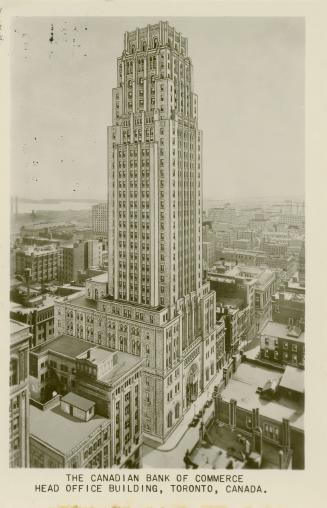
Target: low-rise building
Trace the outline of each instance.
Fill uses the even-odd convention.
[[[110,420],[95,413],[95,403],[74,393],[70,392],[48,408],[40,406],[36,408],[35,403],[30,405],[30,467],[41,468],[107,468],[111,466],[110,457],[110,445],[111,435]]]
[[[303,392],[303,376],[299,380],[298,372],[284,375],[283,370],[250,363],[243,361],[232,375],[226,387],[214,394],[215,412],[215,417],[206,435],[211,445],[227,450],[231,464],[226,467],[235,467],[236,461],[239,467],[247,468],[290,469],[304,469],[304,415]]]
[[[286,325],[295,325],[304,330],[305,326],[305,298],[304,294],[295,293],[285,290],[279,291],[272,297],[272,320],[276,322],[285,324]]]
[[[51,339],[54,337],[54,297],[46,296],[41,296],[40,298],[36,298],[28,300],[28,305],[24,305],[12,302],[10,309],[10,317],[18,321],[29,325],[30,329],[30,348]]]
[[[268,360],[277,364],[284,365],[291,365],[304,368],[305,342],[305,334],[298,325],[287,325],[280,323],[269,321],[263,329],[261,333],[260,346],[260,352],[262,359]]]
[[[60,250],[54,244],[42,247],[28,247],[24,249],[20,249],[16,251],[16,273],[25,277],[26,271],[28,268],[30,276],[30,281],[42,283],[58,279],[58,268],[60,261]]]
[[[70,336],[64,335],[30,351],[30,389],[32,398],[43,403],[55,392],[64,395],[71,391],[94,402],[96,413],[111,420],[112,427],[111,442],[111,463],[120,466],[132,463],[137,465],[140,459],[140,446],[142,441],[141,428],[142,421],[141,400],[141,377],[143,358],[121,351],[117,351]]]

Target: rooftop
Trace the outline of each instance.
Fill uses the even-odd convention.
[[[36,310],[43,310],[47,308],[52,307],[54,304],[54,297],[52,297],[47,295],[39,305],[34,305],[28,306],[13,302],[10,302],[10,311],[13,312],[19,312],[23,314],[28,314]],[[30,299],[30,303],[32,304],[34,299]]]
[[[87,308],[95,310],[97,309],[97,301],[85,297],[87,296],[83,295],[82,296],[78,296],[75,298],[71,298],[70,300],[71,304],[81,307]]]
[[[110,385],[114,384],[117,380],[126,374],[132,369],[137,366],[140,367],[143,361],[143,358],[123,352],[117,351],[116,353],[117,357],[117,361],[113,367],[100,378],[100,381]]]
[[[56,353],[63,354],[72,358],[75,358],[82,354],[93,347],[94,347],[92,343],[70,336],[64,335],[58,337],[32,349],[31,351],[37,354],[41,354],[50,350],[51,351]]]
[[[90,278],[88,281],[100,283],[107,283],[108,281],[108,273],[106,272],[101,274]]]
[[[96,415],[88,421],[83,421],[65,413],[60,409],[60,405],[48,410],[43,411],[31,405],[30,406],[30,436],[36,438],[45,444],[53,448],[62,454],[68,456],[72,453],[74,448],[79,445],[97,430],[100,430],[101,426],[108,424],[109,420],[98,415]]]
[[[92,354],[90,359],[95,358],[96,362],[102,361],[109,355],[115,353],[117,361],[113,367],[100,378],[100,381],[110,384],[114,383],[121,377],[127,373],[136,366],[140,366],[143,361],[143,359],[139,357],[125,352],[117,351],[113,351],[101,346],[95,345],[82,339],[80,339],[70,336],[63,335],[34,348],[30,351],[39,355],[48,351],[55,353],[62,354],[73,359],[78,358],[85,358],[84,353],[89,350],[92,350]]]
[[[28,337],[29,333],[29,325],[27,325],[11,319],[10,322],[10,339],[11,344],[15,344],[15,343],[20,341],[22,338],[21,336],[17,337],[16,334],[25,330],[27,335],[23,338],[26,339]]]
[[[301,342],[304,342],[305,338],[305,333],[296,327],[291,327],[285,324],[280,323],[272,321],[269,321],[263,329],[261,334],[283,339],[294,340]]]
[[[90,409],[94,406],[95,406],[95,402],[71,392],[69,392],[69,393],[62,397],[61,400],[62,401],[78,408],[84,411],[88,411]]]
[[[95,364],[97,364],[101,363],[108,358],[113,356],[114,352],[111,351],[100,347],[94,347],[90,352],[90,357],[86,357],[89,361]],[[85,356],[82,357],[85,358]]]
[[[300,393],[304,393],[304,370],[290,366],[287,366],[280,382],[280,386],[290,390],[295,391]]]
[[[256,393],[257,388],[265,386],[268,381],[275,381],[279,382],[283,374],[271,368],[254,365],[243,361],[234,374],[225,389],[222,390],[222,396],[224,400],[229,401],[234,398],[239,406],[250,411],[254,408],[259,408],[260,414],[269,418],[280,421],[284,418],[289,419],[291,426],[298,428],[303,430],[304,426],[303,409],[303,405],[295,400],[279,396],[278,400],[264,400]]]

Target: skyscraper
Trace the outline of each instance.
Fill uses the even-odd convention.
[[[197,125],[197,97],[193,90],[193,65],[187,53],[187,40],[165,22],[154,25],[125,34],[123,53],[117,64],[117,87],[113,91],[113,126],[109,128],[108,143],[109,165],[108,171],[109,193],[109,240],[110,248],[109,289],[113,297],[142,304],[174,306],[179,299],[202,286],[202,261],[201,256],[202,234],[202,134]]]
[[[202,136],[197,123],[197,97],[193,90],[192,64],[188,55],[187,40],[166,22],[161,22],[125,34],[123,53],[117,62],[117,86],[113,91],[113,124],[108,130],[108,295],[104,295],[96,280],[88,279],[86,291],[88,300],[96,293],[98,301],[84,304],[80,298],[56,304],[58,334],[74,335],[143,358],[142,385],[142,433],[144,439],[165,441],[178,426],[185,413],[203,392],[207,392],[217,373],[216,344],[218,338],[215,313],[215,294],[202,279]],[[112,421],[124,429],[118,437],[113,432],[113,447],[119,457],[120,448],[129,446],[129,441],[134,439],[133,421],[129,420],[113,405]]]
[[[165,21],[124,34],[124,51],[117,61],[117,85],[112,94],[112,126],[108,128],[108,146],[109,280],[109,294],[117,301],[151,310],[166,309],[164,333],[159,346],[155,330],[153,344],[155,364],[147,363],[153,383],[151,392],[163,402],[165,409],[160,410],[160,415],[165,414],[165,421],[160,423],[164,437],[216,372],[215,357],[215,294],[202,284],[202,133],[198,128],[198,101],[193,89],[193,66],[189,56],[187,40]],[[196,356],[202,357],[198,364],[190,365]],[[210,343],[209,354],[202,346]],[[146,374],[145,390],[151,379]],[[189,365],[192,371],[186,375],[184,370]],[[161,353],[163,357],[160,366],[157,358]],[[173,398],[175,402],[174,407],[169,403]],[[148,419],[153,423],[157,417]],[[197,343],[201,347],[193,349]]]

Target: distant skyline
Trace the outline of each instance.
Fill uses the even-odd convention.
[[[204,131],[203,195],[206,200],[238,200],[256,197],[304,197],[304,53],[305,43],[304,20],[300,18],[165,18],[189,40],[189,53],[194,66],[194,88],[199,97],[199,127]],[[106,127],[111,124],[111,92],[116,83],[116,59],[122,53],[124,32],[159,20],[156,18],[31,18],[14,18],[12,25],[11,63],[11,194],[33,199],[104,199],[106,186]]]

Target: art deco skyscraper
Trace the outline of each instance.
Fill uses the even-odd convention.
[[[185,413],[202,392],[206,391],[215,378],[217,366],[216,351],[217,332],[215,314],[215,294],[202,279],[202,137],[197,120],[198,111],[197,97],[193,91],[192,63],[188,55],[187,40],[164,21],[125,34],[124,49],[117,62],[117,86],[113,91],[113,124],[108,130],[108,282],[90,279],[86,282],[86,298],[98,301],[84,303],[74,300],[57,305],[57,333],[72,335],[143,358],[142,387],[142,433],[144,439],[163,441],[177,428]],[[113,446],[118,460],[121,450],[128,457],[130,445],[135,436],[133,420],[127,418],[120,405],[113,404],[112,421],[121,426],[121,431],[113,434]],[[115,401],[123,394],[118,386],[114,393]]]
[[[202,284],[202,134],[198,127],[198,101],[193,89],[193,66],[188,54],[188,40],[166,22],[161,22],[125,34],[123,51],[117,62],[117,87],[112,90],[112,126],[108,128],[108,219],[109,267],[108,278],[109,298],[122,305],[114,311],[126,316],[125,325],[119,325],[121,347],[132,341],[131,353],[137,329],[141,339],[139,355],[146,357],[143,389],[144,411],[143,430],[153,438],[165,439],[176,426],[189,406],[213,379],[216,373],[216,358],[215,293],[210,291],[209,284]],[[133,319],[146,321],[139,329]]]
[[[188,55],[187,40],[166,23],[161,23],[125,34],[124,50],[117,63],[117,87],[113,91],[113,125],[109,130],[108,148],[109,152],[109,249],[109,291],[115,298],[153,306],[173,306],[179,298],[200,288],[202,281],[202,260],[201,256],[202,240],[202,169],[201,159],[202,134],[197,125],[197,97],[193,90],[192,63]]]

